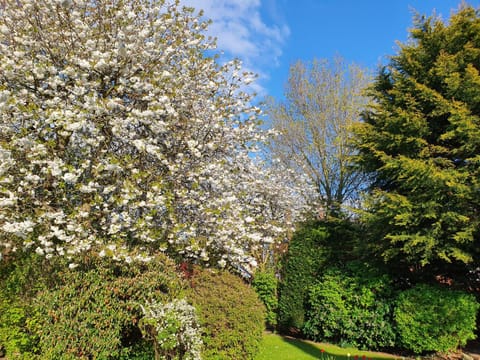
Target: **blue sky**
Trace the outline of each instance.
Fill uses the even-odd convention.
[[[237,57],[243,61],[244,67],[259,74],[259,79],[255,85],[255,90],[262,96],[282,97],[283,85],[287,81],[289,65],[298,60],[309,61],[315,58],[332,58],[337,55],[344,57],[347,62],[354,62],[360,65],[374,70],[381,64],[387,64],[389,55],[394,55],[397,49],[396,41],[406,42],[408,35],[408,30],[411,26],[414,12],[430,15],[435,12],[447,21],[451,12],[457,10],[461,0],[261,0],[184,0],[184,3],[205,11],[205,17],[213,19],[213,23],[210,28],[210,34],[217,37],[219,50],[223,50],[226,58]],[[471,0],[466,3],[480,7],[480,1]]]

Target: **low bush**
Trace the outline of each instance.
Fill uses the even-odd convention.
[[[260,299],[265,306],[266,310],[266,316],[265,320],[268,328],[275,329],[277,324],[277,312],[278,306],[277,289],[277,285],[278,281],[273,271],[257,271],[252,282],[252,285]]]
[[[155,301],[150,302],[142,306],[143,316],[140,320],[139,326],[145,338],[153,342],[155,354],[155,359],[168,359],[197,360],[201,358],[201,352],[202,346],[201,335],[195,308],[186,302],[184,299],[180,300],[176,299],[168,303],[159,303]]]
[[[303,331],[308,338],[318,341],[327,341],[343,345],[348,345],[364,349],[378,349],[393,346],[395,342],[395,333],[393,325],[393,314],[391,281],[387,276],[379,274],[365,265],[354,264],[347,269],[330,269],[313,285],[309,289],[306,320]]]
[[[32,253],[24,253],[20,251],[1,261],[0,263],[0,353],[4,353],[9,358],[17,358],[32,359],[38,349],[38,337],[32,329],[35,325],[36,312],[32,303],[37,293],[50,287],[55,281],[55,266],[60,265]]]
[[[254,290],[239,277],[225,271],[217,271],[206,269],[195,268],[190,277],[191,287],[187,296],[196,308],[203,332],[202,340],[205,346],[201,356],[205,360],[244,360],[253,359],[259,350],[264,329],[265,309]]]
[[[144,316],[141,307],[153,300],[160,303],[166,303],[180,296],[182,289],[182,281],[177,275],[174,264],[167,258],[162,256],[149,263],[132,265],[96,259],[91,259],[90,263],[82,264],[77,270],[62,272],[62,283],[52,290],[40,292],[35,303],[37,314],[35,330],[39,337],[39,348],[42,359],[113,359],[154,358],[154,345],[143,339],[139,323]]]
[[[475,338],[476,318],[479,305],[474,296],[463,292],[441,287],[421,284],[399,294],[396,304],[395,319],[402,346],[418,354],[425,352],[446,352],[464,344],[469,340]]]
[[[37,336],[29,331],[29,327],[33,318],[33,312],[31,308],[28,304],[14,301],[6,299],[4,295],[0,293],[0,357],[4,354],[9,356],[9,358],[24,358],[26,359],[33,358],[37,347],[38,340]]]

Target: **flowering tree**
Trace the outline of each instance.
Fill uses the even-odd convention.
[[[201,21],[192,9],[162,0],[93,1],[89,0],[5,0],[0,9],[0,255],[21,249],[30,249],[48,257],[65,256],[74,263],[75,256],[86,250],[128,261],[147,260],[152,252],[159,251],[220,265],[255,264],[254,256],[265,243],[281,237],[294,219],[299,204],[294,198],[295,191],[288,190],[277,182],[273,187],[269,174],[263,171],[250,155],[265,138],[258,126],[259,109],[251,105],[251,96],[242,91],[251,78],[250,74],[242,73],[238,61],[220,65],[206,55],[215,45],[203,36],[208,23]]]

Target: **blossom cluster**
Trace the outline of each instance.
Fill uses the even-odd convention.
[[[203,35],[208,25],[193,9],[182,7],[178,1],[152,0],[103,1],[89,0],[5,0],[0,11],[0,254],[27,248],[47,257],[66,256],[74,265],[77,255],[88,250],[125,261],[147,261],[154,251],[163,251],[214,265],[255,266],[255,255],[267,244],[285,236],[302,207],[291,188],[275,176],[251,156],[269,136],[259,128],[260,109],[252,104],[252,95],[244,91],[251,74],[242,72],[238,60],[219,65],[211,55],[216,43]]]
[[[153,341],[159,354],[171,354],[180,355],[180,358],[187,360],[196,360],[201,359],[201,350],[202,346],[201,331],[196,314],[195,308],[183,299],[177,299],[165,304],[154,301],[149,302],[142,307],[144,317],[140,320],[140,325],[144,337]]]

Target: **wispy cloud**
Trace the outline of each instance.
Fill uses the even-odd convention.
[[[213,21],[208,34],[217,38],[218,49],[225,52],[226,56],[237,57],[243,61],[245,69],[257,73],[260,81],[256,84],[256,91],[263,92],[261,82],[269,77],[269,68],[277,65],[285,42],[291,32],[286,23],[280,20],[276,13],[275,0],[184,0],[183,4],[193,7],[198,10],[204,9],[204,16]]]

